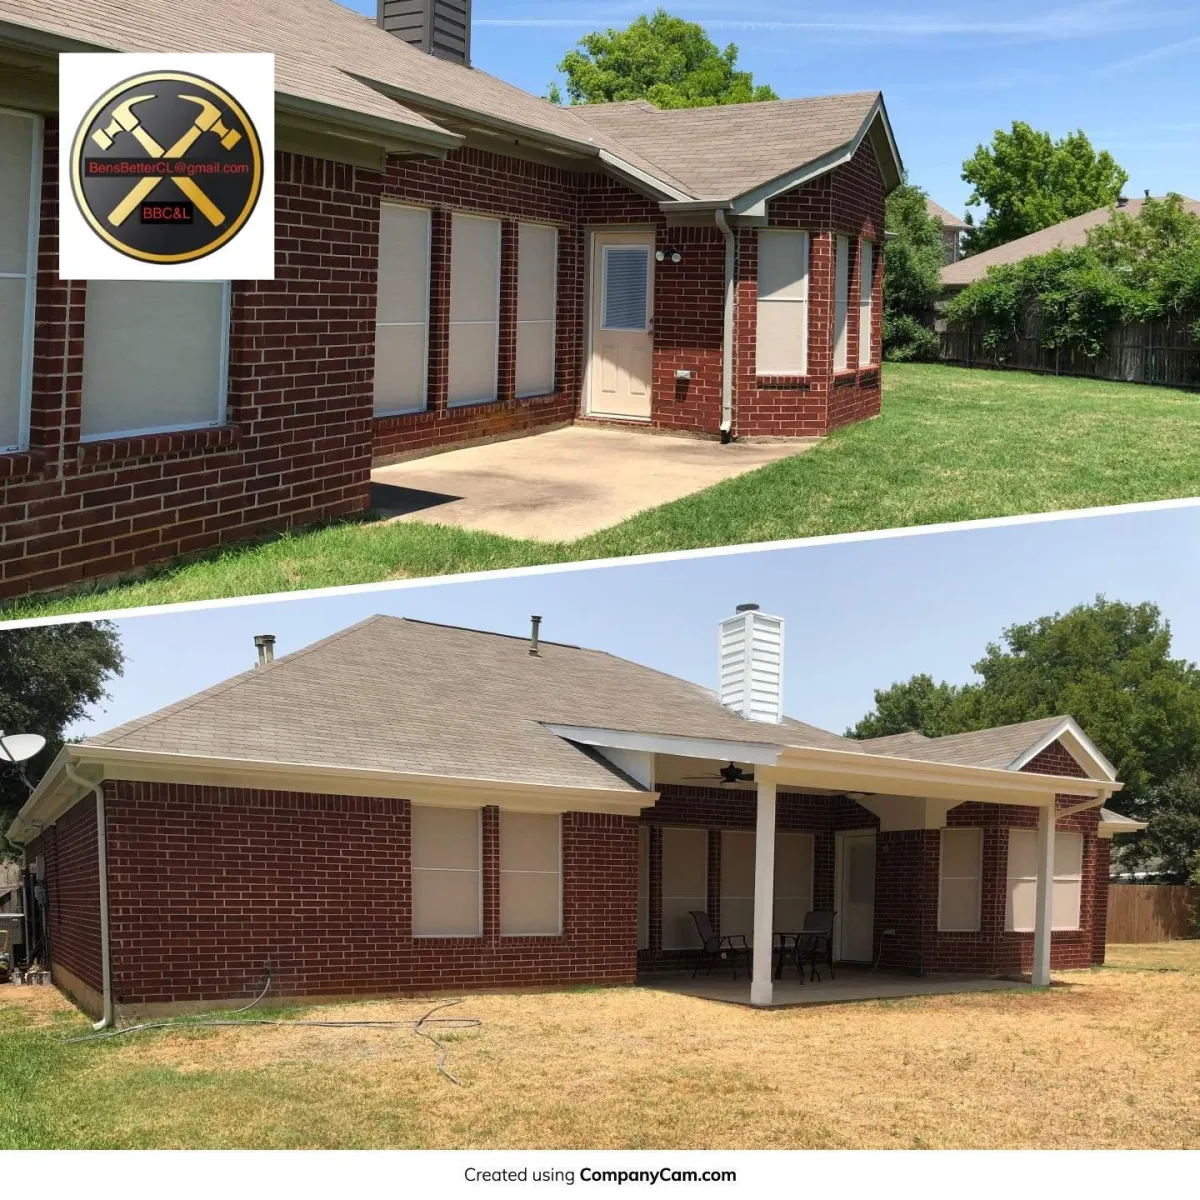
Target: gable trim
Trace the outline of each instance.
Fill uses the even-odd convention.
[[[1009,764],[1008,771],[1020,771],[1039,754],[1057,741],[1087,774],[1087,778],[1095,780],[1115,781],[1117,777],[1116,769],[1085,733],[1073,718],[1067,717],[1036,741]]]

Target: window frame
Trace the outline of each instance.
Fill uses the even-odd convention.
[[[834,251],[833,310],[833,369],[835,373],[850,371],[849,342],[850,245],[852,240],[845,234],[836,234]]]
[[[937,928],[939,932],[976,933],[982,930],[983,827],[967,826],[952,827],[943,827],[939,832],[938,897]],[[972,877],[976,886],[974,923],[969,925],[949,925],[944,923],[943,912],[944,884],[946,880],[945,865],[946,834],[961,835],[967,833],[974,834],[977,848],[977,870],[975,876],[954,875],[949,878],[960,882]]]
[[[565,933],[564,910],[563,814],[501,809],[497,821],[497,931],[502,939],[530,938],[561,938]],[[505,876],[522,875],[544,875],[553,874],[557,877],[556,902],[556,929],[551,932],[507,932],[503,930],[503,896]],[[555,817],[557,870],[553,872],[506,869],[502,867],[503,841],[503,818],[506,812],[517,815]]]
[[[453,210],[450,215],[451,246],[450,251],[449,309],[447,326],[446,405],[448,410],[462,409],[497,403],[500,398],[499,364],[503,293],[503,219],[486,213],[480,213],[463,210]],[[489,222],[495,226],[496,277],[494,321],[455,321],[453,313],[453,225],[456,217]],[[455,326],[493,325],[495,332],[495,352],[492,367],[492,393],[490,397],[455,401],[451,395],[453,368],[451,345]]]
[[[1085,843],[1082,832],[1076,830],[1055,830],[1055,866],[1049,885],[1051,889],[1051,932],[1077,932],[1082,929],[1083,907],[1083,884]],[[1014,876],[1012,872],[1012,847],[1014,835],[1034,839],[1036,868],[1036,847],[1037,831],[1018,827],[1010,827],[1007,847],[1006,878],[1005,933],[1028,933],[1036,931],[1036,901],[1033,925],[1018,927],[1015,922],[1013,898],[1013,882],[1033,882],[1036,888],[1037,874]],[[1075,907],[1079,915],[1074,925],[1059,925],[1054,919],[1054,885],[1059,882],[1070,882],[1076,884],[1078,895]],[[1057,869],[1058,843],[1063,837],[1077,840],[1079,848],[1079,863],[1078,874],[1060,875]]]
[[[875,278],[875,243],[870,239],[859,239],[859,309],[858,368],[866,368],[874,365],[873,318],[873,298]]]
[[[639,334],[651,334],[653,330],[654,273],[653,264],[654,248],[650,243],[607,243],[601,246],[600,297],[600,308],[597,332]],[[635,250],[643,253],[646,258],[646,299],[643,328],[611,327],[605,324],[607,312],[608,284],[608,264],[610,251],[621,251]]]
[[[810,231],[806,229],[778,228],[762,228],[757,231],[755,276],[756,294],[755,319],[755,375],[759,378],[781,378],[802,377],[808,374],[810,340],[811,251],[812,244]],[[764,370],[759,367],[759,340],[762,324],[759,318],[761,307],[768,304],[798,305],[803,316],[800,323],[801,337],[801,361],[798,369],[774,370]],[[802,277],[803,295],[799,297],[782,297],[774,296],[764,299],[759,293],[758,284],[764,238],[781,237],[800,237],[802,248],[803,272]]]
[[[26,252],[26,269],[23,274],[0,272],[0,278],[26,280],[21,345],[22,360],[19,381],[17,412],[17,442],[11,446],[0,446],[0,454],[21,453],[30,449],[33,381],[33,353],[35,326],[44,146],[44,117],[40,114],[0,105],[0,115],[28,120],[31,126],[30,197]]]
[[[80,433],[79,443],[86,444],[223,427],[228,421],[229,365],[231,330],[232,282],[227,280],[196,280],[190,282],[221,286],[221,335],[218,362],[218,376],[219,382],[215,419],[208,421],[141,427],[133,429],[87,434]],[[81,366],[81,414],[87,403],[87,382],[85,369]],[[85,310],[84,329],[84,343],[86,354],[87,326]],[[142,282],[138,281],[111,281],[116,282]]]
[[[559,267],[560,231],[557,225],[544,222],[518,221],[517,226],[517,283],[514,318],[516,343],[514,347],[514,399],[524,399],[553,394],[557,389],[558,374],[557,343],[557,308],[559,296]],[[552,287],[549,319],[520,320],[520,238],[525,227],[549,230],[553,237],[551,260],[552,266]],[[550,325],[550,390],[522,390],[517,382],[521,328],[527,325]]]
[[[409,858],[410,894],[409,900],[410,924],[410,935],[413,941],[456,939],[481,940],[484,932],[484,911],[483,842],[483,813],[481,808],[473,808],[476,818],[476,867],[472,870],[458,868],[418,867],[413,863],[411,827],[410,823]],[[418,871],[476,875],[477,886],[476,933],[418,933],[412,922],[412,914],[415,907],[413,896]],[[453,811],[460,810],[457,806],[453,808],[445,805],[413,805],[410,810],[417,808],[431,808],[437,810]]]
[[[429,365],[432,275],[433,210],[417,205],[401,203],[386,197],[381,199],[381,208],[386,206],[424,212],[426,220],[425,276],[425,310],[423,348],[422,396],[420,407],[397,408],[384,411],[373,411],[373,418],[378,419],[427,412],[429,405]],[[376,351],[378,347],[378,333],[381,328],[410,328],[416,322],[379,322],[377,309],[376,323]],[[377,293],[382,284],[381,278],[377,284]],[[377,352],[375,371],[379,370]],[[372,382],[374,388],[374,373]]]

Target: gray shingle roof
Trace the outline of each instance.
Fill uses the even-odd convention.
[[[926,203],[927,214],[936,219],[943,228],[965,229],[970,228],[965,220],[953,214],[927,196]]]
[[[776,726],[748,722],[725,708],[702,687],[602,652],[543,642],[540,656],[531,656],[525,639],[378,615],[260,669],[254,669],[149,716],[89,739],[85,745],[263,761],[335,766],[581,788],[633,788],[597,759],[546,730],[541,722],[775,744],[846,746],[844,738],[797,722]]]
[[[1106,207],[1098,209],[945,266],[941,271],[941,282],[944,287],[959,288],[983,278],[990,267],[1015,263],[1027,258],[1045,254],[1056,248],[1069,249],[1085,245],[1088,230],[1110,220],[1113,209]],[[1134,199],[1126,202],[1119,210],[1136,218],[1144,201]],[[1200,217],[1200,202],[1185,198],[1184,208]]]
[[[263,667],[253,669],[153,714],[86,740],[86,746],[328,767],[342,767],[525,784],[637,791],[637,786],[594,754],[551,733],[545,724],[606,728],[637,733],[864,752],[944,763],[1005,767],[1042,735],[1052,722],[1042,721],[938,739],[912,734],[858,742],[791,719],[777,725],[748,721],[722,706],[710,690],[601,651],[543,641],[535,658],[526,639],[379,615]]]
[[[660,110],[642,101],[582,106],[578,111],[588,124],[613,136],[684,183],[696,199],[729,200],[848,145],[861,129],[880,93],[872,92],[704,108]]]
[[[240,0],[217,13],[202,5],[173,5],[151,0],[0,0],[0,20],[103,48],[125,51],[187,51],[274,52],[279,93],[394,124],[399,131],[443,137],[464,120],[528,132],[589,154],[606,150],[636,170],[691,198],[731,199],[745,189],[794,170],[847,142],[856,133],[877,93],[665,113],[641,101],[626,105],[562,107],[548,103],[485,72],[438,59],[401,41],[333,0]]]
[[[913,732],[881,738],[864,740],[857,744],[871,752],[892,757],[977,767],[1006,768],[1038,740],[1064,721],[1063,715],[988,729],[932,738]]]

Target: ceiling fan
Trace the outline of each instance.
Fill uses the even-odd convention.
[[[698,776],[682,777],[687,781],[712,780],[719,780],[722,785],[732,784],[741,782],[746,783],[754,782],[754,777],[752,771],[746,771],[731,761],[727,766],[720,768],[718,772]]]

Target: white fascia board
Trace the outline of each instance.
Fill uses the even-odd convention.
[[[38,829],[59,819],[80,797],[77,788],[63,786],[66,761],[83,769],[96,779],[173,783],[337,795],[406,799],[414,803],[451,807],[479,807],[487,805],[547,812],[583,811],[634,815],[657,802],[657,793],[627,786],[610,788],[569,788],[550,785],[294,763],[271,762],[75,745],[65,747],[18,815],[9,834],[13,841],[26,842]]]
[[[545,729],[566,740],[595,747],[601,751],[606,748],[701,759],[731,761],[771,767],[778,761],[783,748],[767,744],[716,739],[695,738],[676,735],[650,734],[610,729],[553,724],[544,724]]]
[[[1110,782],[1116,780],[1116,771],[1113,765],[1085,733],[1073,718],[1067,717],[1056,726],[1036,741],[1009,764],[1008,770],[1019,771],[1039,754],[1056,741],[1063,740],[1064,746],[1081,768],[1087,771],[1089,779],[1103,779]]]
[[[1002,768],[986,768],[933,762],[834,749],[786,748],[778,761],[776,775],[781,786],[789,782],[838,790],[920,797],[961,802],[972,800],[988,803],[1048,806],[1057,794],[1107,797],[1122,785],[1107,781],[1017,772]]]
[[[412,152],[415,147],[436,149],[444,152],[461,146],[466,139],[461,135],[442,129],[431,129],[424,125],[409,124],[399,117],[394,120],[372,114],[365,114],[350,108],[278,91],[276,95],[276,112],[317,120],[324,124],[330,133],[369,141],[396,152]]]
[[[1147,828],[1148,823],[1131,818],[1102,808],[1097,828],[1097,833],[1099,837],[1109,840],[1115,835],[1138,832]]]

